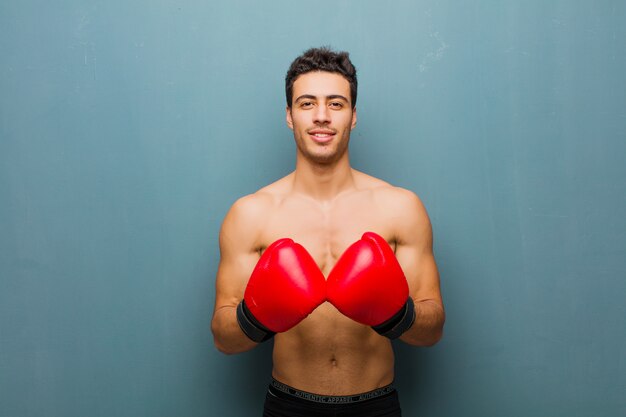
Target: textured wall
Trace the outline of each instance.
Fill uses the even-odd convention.
[[[317,1],[54,1],[26,1],[0,3],[0,415],[9,417],[218,416],[259,415],[270,368],[270,345],[238,356],[223,356],[213,348],[209,328],[218,255],[217,234],[223,217],[233,200],[293,170],[294,145],[284,121],[283,77],[290,61],[307,47],[327,44],[350,51],[360,76],[359,125],[353,134],[351,155],[354,167],[419,193],[432,219],[448,319],[444,340],[434,348],[418,349],[397,344],[397,381],[406,416],[547,416],[614,417],[626,414],[626,310],[626,79],[626,6],[622,1]]]

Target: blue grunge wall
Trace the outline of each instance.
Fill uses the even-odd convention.
[[[359,124],[351,140],[354,167],[419,193],[431,215],[448,319],[444,341],[430,350],[397,345],[397,381],[406,416],[521,416],[613,417],[626,415],[626,166],[625,3],[621,1],[319,1],[314,3],[287,1],[21,1],[0,3],[0,415],[9,417],[230,416],[258,415],[269,376],[270,346],[237,356],[223,356],[214,349],[209,330],[218,257],[217,236],[222,219],[232,201],[293,170],[294,145],[284,121],[283,76],[291,60],[309,46],[328,45],[350,51],[360,75]]]

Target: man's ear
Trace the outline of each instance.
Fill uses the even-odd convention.
[[[286,108],[286,121],[288,126],[292,131],[293,129],[293,122],[291,113],[291,109],[288,105]]]
[[[355,106],[352,110],[352,119],[351,130],[355,128],[357,123],[357,115],[356,108]]]

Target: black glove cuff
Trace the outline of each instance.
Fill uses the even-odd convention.
[[[403,307],[393,316],[388,320],[376,326],[372,326],[373,329],[380,334],[391,339],[395,339],[400,336],[412,326],[415,320],[414,302],[410,296]]]
[[[255,318],[245,304],[245,300],[242,300],[237,307],[236,313],[238,324],[247,337],[253,341],[259,343],[266,341],[273,337],[275,333],[264,326]]]

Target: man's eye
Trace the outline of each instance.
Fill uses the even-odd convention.
[[[343,104],[339,102],[331,102],[330,105],[331,108],[339,109],[343,107]]]
[[[301,103],[301,107],[306,108],[310,107],[314,104],[312,102],[308,101]]]

